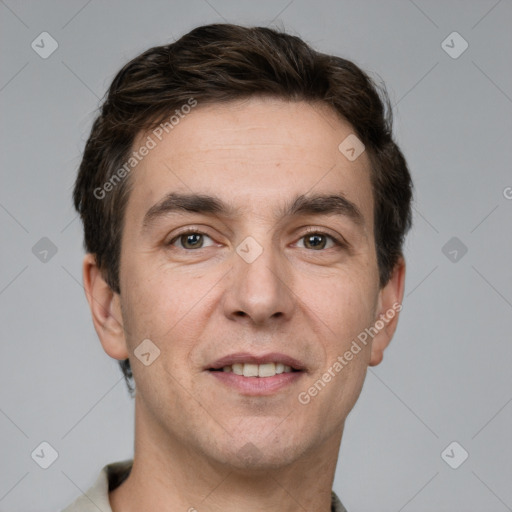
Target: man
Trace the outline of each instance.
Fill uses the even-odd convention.
[[[126,65],[115,78],[86,145],[73,197],[84,224],[86,254],[83,267],[84,284],[95,327],[106,354],[120,361],[128,384],[135,382],[135,458],[105,466],[94,486],[65,511],[281,511],[337,512],[346,510],[331,490],[345,421],[360,394],[368,365],[379,365],[396,328],[404,290],[405,266],[401,246],[411,223],[412,184],[406,162],[392,138],[390,101],[357,66],[347,60],[315,52],[298,38],[268,29],[223,25],[198,27],[173,44],[150,49]]]

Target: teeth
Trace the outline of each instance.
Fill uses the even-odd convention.
[[[254,377],[258,376],[258,365],[256,364],[244,364],[243,367],[243,376],[246,377]]]
[[[232,365],[223,367],[222,372],[233,372],[234,374],[246,377],[271,377],[277,374],[293,372],[290,366],[279,363],[267,363],[259,365],[251,363],[236,363]]]
[[[275,368],[275,364],[273,363],[267,363],[258,366],[258,376],[261,377],[270,377],[275,375],[276,373]],[[245,371],[244,374],[245,376]]]
[[[243,364],[235,363],[237,364],[233,364],[232,367],[233,373],[237,374],[238,375],[243,375]]]

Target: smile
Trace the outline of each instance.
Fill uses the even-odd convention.
[[[298,371],[289,366],[282,363],[275,363],[272,362],[263,364],[243,363],[236,363],[232,365],[223,366],[222,370],[212,370],[215,371],[222,371],[227,373],[231,372],[237,375],[247,377],[258,377],[267,378],[284,373],[290,373],[294,371]]]

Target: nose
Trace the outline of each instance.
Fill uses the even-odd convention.
[[[267,246],[252,262],[250,258],[244,258],[242,251],[233,255],[234,263],[228,278],[224,300],[224,307],[225,315],[231,320],[243,321],[257,325],[270,325],[285,321],[291,318],[295,305],[293,290],[292,275],[286,263],[286,258],[280,257],[277,251]],[[252,246],[250,250],[256,250]]]

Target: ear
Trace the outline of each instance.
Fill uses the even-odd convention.
[[[128,354],[122,321],[120,302],[120,296],[112,290],[104,279],[100,270],[97,265],[95,255],[89,253],[84,257],[83,266],[83,278],[86,295],[90,308],[95,329],[105,352],[113,358],[120,360],[128,358]]]
[[[402,301],[404,292],[405,278],[405,271],[406,267],[404,258],[400,257],[387,284],[380,290],[375,322],[374,326],[378,331],[374,337],[372,343],[371,356],[369,366],[375,366],[381,363],[383,359],[383,352],[390,342],[396,329],[398,322],[399,313],[402,308]]]

